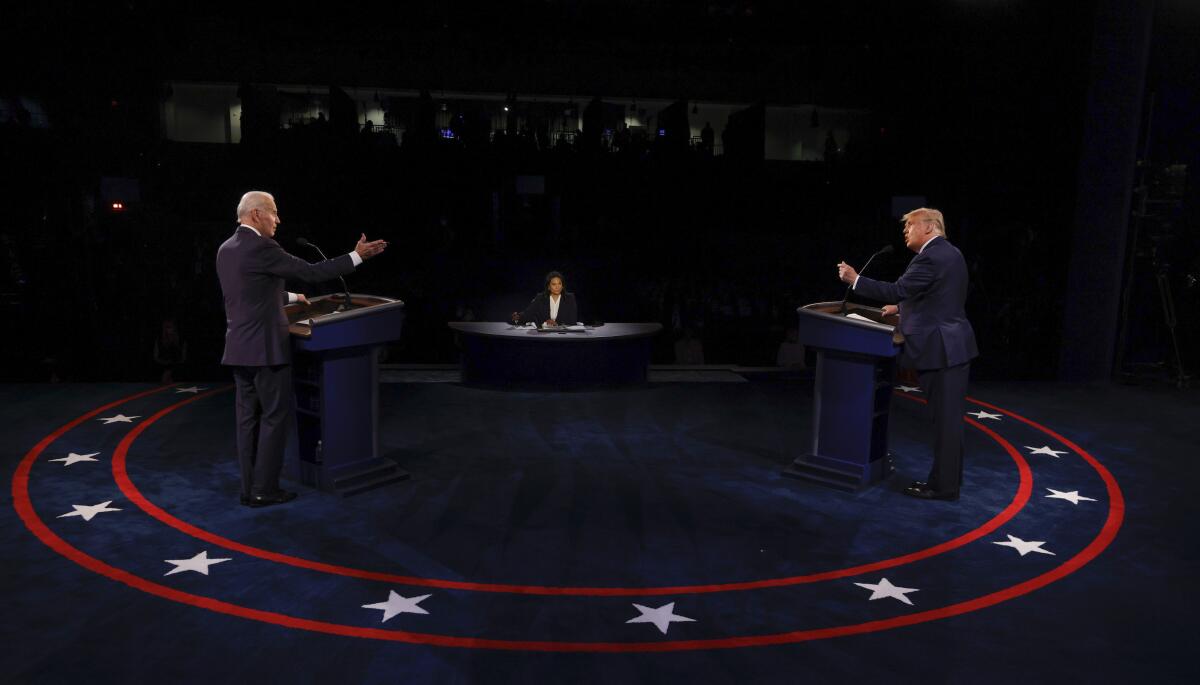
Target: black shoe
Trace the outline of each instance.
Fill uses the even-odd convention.
[[[241,494],[239,498],[240,504],[244,506],[249,506],[251,501],[250,495]]]
[[[297,493],[283,490],[279,490],[271,493],[259,494],[252,495],[249,499],[248,506],[255,508],[285,503],[297,498]]]
[[[927,485],[922,485],[920,488],[915,485],[904,489],[904,494],[921,499],[934,500],[957,501],[959,498],[959,491],[937,491]]]
[[[928,483],[924,481],[913,481],[909,487],[912,488],[916,488],[921,489],[930,487]]]

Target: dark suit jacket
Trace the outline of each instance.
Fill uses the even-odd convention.
[[[239,226],[233,235],[221,245],[217,254],[216,265],[224,300],[227,328],[222,364],[234,366],[266,366],[291,363],[291,352],[287,320],[283,308],[287,297],[284,287],[284,279],[292,279],[307,282],[321,282],[352,272],[355,267],[349,254],[314,265],[288,254],[275,240],[259,236],[248,227]]]
[[[533,322],[540,325],[550,318],[550,299],[548,294],[543,292],[536,295],[520,316],[520,323]],[[559,325],[570,325],[578,322],[578,311],[575,296],[569,292],[563,292],[560,299],[558,316],[556,320]]]
[[[903,365],[922,370],[945,368],[965,363],[979,355],[973,330],[965,315],[964,307],[968,288],[968,270],[961,252],[944,238],[939,236],[930,241],[920,253],[912,259],[903,275],[894,283],[884,282],[860,276],[854,291],[868,298],[887,303],[899,303],[900,329],[906,339],[901,359]]]

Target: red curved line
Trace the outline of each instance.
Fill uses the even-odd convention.
[[[414,586],[471,591],[534,595],[575,596],[647,596],[712,593],[760,589],[811,583],[852,576],[911,563],[947,552],[970,543],[994,531],[1011,519],[1025,506],[1032,492],[1032,477],[1029,465],[1013,446],[990,429],[971,419],[965,420],[1001,444],[1017,465],[1020,481],[1016,495],[1007,507],[983,525],[954,539],[913,553],[843,569],[788,577],[728,583],[651,587],[572,587],[490,583],[418,577],[352,568],[293,556],[251,546],[210,532],[179,519],[146,499],[129,478],[126,465],[128,451],[135,439],[153,423],[178,408],[218,391],[211,391],[165,408],[143,420],[124,437],[113,454],[112,467],[115,480],[126,497],[149,515],[183,533],[233,551],[279,563],[335,575]]]
[[[13,485],[14,504],[23,522],[32,533],[60,554],[95,572],[145,592],[204,609],[288,627],[344,636],[451,647],[530,651],[567,652],[658,652],[774,645],[873,632],[916,624],[962,614],[997,604],[1043,587],[1072,573],[1099,555],[1114,539],[1123,518],[1124,500],[1113,476],[1089,454],[1070,441],[1062,441],[1077,451],[1104,479],[1111,495],[1108,520],[1098,536],[1082,551],[1058,567],[1020,584],[967,601],[900,617],[845,626],[741,637],[644,643],[528,641],[470,638],[357,627],[299,618],[280,613],[255,610],[210,598],[183,592],[152,582],[111,566],[74,548],[51,531],[35,514],[28,496],[28,476],[32,463],[54,438],[117,402],[91,412],[63,427],[31,449],[19,465]],[[1004,410],[999,410],[1061,440],[1058,434],[1028,419]],[[198,396],[174,406],[181,406],[202,397]],[[996,409],[995,405],[972,401]]]
[[[38,442],[25,456],[14,473],[11,490],[14,506],[20,514],[23,504],[36,519],[28,493],[28,480],[33,461],[51,444],[61,436],[93,417],[112,408],[131,401],[163,391],[174,386],[170,385],[149,389],[103,405],[84,414],[57,429]]]
[[[1115,537],[1123,522],[1126,506],[1122,490],[1111,472],[1089,453],[1073,441],[1045,426],[1022,416],[989,403],[969,397],[971,402],[994,410],[1018,420],[1050,436],[1078,454],[1098,473],[1105,485],[1110,504],[1109,513],[1101,532],[1101,537],[1108,536],[1106,540],[1087,561],[1096,557]],[[1085,551],[1096,545],[1094,541]]]

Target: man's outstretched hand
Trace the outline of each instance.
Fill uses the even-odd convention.
[[[853,285],[858,275],[855,269],[843,261],[837,264],[839,279],[848,284]]]
[[[355,247],[355,250],[361,258],[365,260],[375,256],[383,252],[387,245],[386,241],[382,240],[377,240],[368,242],[364,232]]]

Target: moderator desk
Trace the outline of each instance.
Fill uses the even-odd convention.
[[[463,379],[464,383],[494,386],[529,385],[566,387],[640,384],[646,382],[653,336],[663,330],[660,323],[611,323],[578,331],[542,331],[501,322],[448,322],[449,327],[460,335],[463,353]]]

